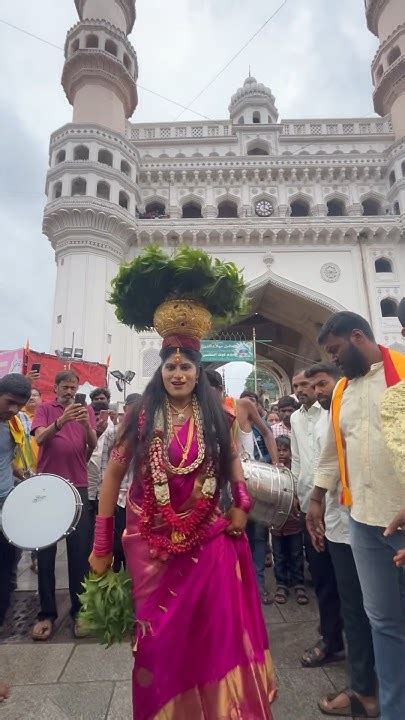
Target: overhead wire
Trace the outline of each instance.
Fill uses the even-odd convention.
[[[250,37],[244,44],[227,62],[190,102],[185,109],[191,110],[191,107],[194,103],[205,91],[211,87],[214,83],[242,53],[251,43],[278,14],[287,3],[289,0],[284,0],[281,4],[273,13]],[[175,122],[180,118],[184,111],[184,110],[176,117]]]
[[[0,23],[13,29],[54,48],[63,51],[64,48],[34,33],[30,32],[23,28],[0,18]],[[183,104],[142,85],[137,82],[137,87],[147,92],[179,107],[185,110],[190,109]],[[193,113],[206,120],[212,120],[208,116],[193,109]]]

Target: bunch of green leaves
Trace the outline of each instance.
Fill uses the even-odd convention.
[[[132,637],[134,629],[134,616],[131,585],[131,580],[128,574],[122,569],[117,573],[110,569],[105,575],[101,576],[90,573],[82,584],[84,591],[79,597],[81,605],[80,617],[89,630],[100,642],[108,647],[115,643],[120,643]]]
[[[121,322],[139,331],[153,328],[153,318],[156,308],[167,299],[173,298],[194,300],[204,305],[212,314],[217,325],[231,322],[247,312],[247,306],[243,277],[234,263],[213,259],[208,253],[196,248],[182,247],[172,256],[167,256],[160,247],[150,246],[129,265],[122,266],[117,276],[113,281],[110,303],[115,305],[117,318]]]

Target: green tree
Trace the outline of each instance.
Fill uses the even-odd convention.
[[[269,373],[259,369],[257,372],[257,381],[258,393],[262,390],[268,390],[269,386],[273,387],[274,383]],[[245,390],[252,392],[256,391],[255,390],[255,374],[253,370],[247,377],[245,383]]]

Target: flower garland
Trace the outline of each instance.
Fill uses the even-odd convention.
[[[162,410],[158,411],[155,418],[153,438],[149,446],[147,462],[144,467],[144,496],[140,526],[141,535],[146,539],[151,548],[151,554],[165,560],[171,555],[177,555],[188,551],[201,542],[206,532],[206,522],[215,509],[217,501],[217,485],[214,464],[211,459],[205,459],[206,453],[200,407],[195,395],[192,401],[193,414],[197,431],[198,452],[196,460],[187,467],[176,468],[169,462],[164,435],[164,416]],[[168,471],[172,474],[189,474],[201,467],[201,476],[204,480],[202,487],[202,495],[189,512],[179,515],[173,509],[170,498]],[[168,535],[156,531],[155,519],[159,514],[169,529]],[[169,407],[168,416],[168,432],[171,428],[171,416]],[[144,412],[140,419],[141,431],[144,421]]]

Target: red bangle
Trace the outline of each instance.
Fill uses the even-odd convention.
[[[252,506],[252,502],[247,490],[247,487],[245,482],[240,481],[232,484],[232,493],[235,507],[242,510],[246,513],[250,512]]]
[[[103,557],[107,556],[113,552],[114,530],[114,517],[107,517],[97,516],[95,522],[95,529],[93,549],[93,554],[97,557]]]

